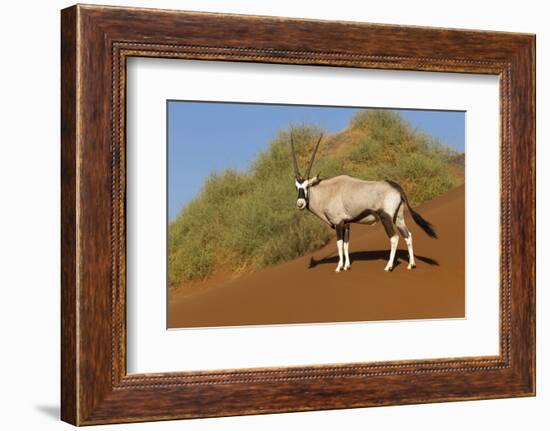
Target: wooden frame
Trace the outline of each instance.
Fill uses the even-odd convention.
[[[78,5],[62,11],[61,43],[62,47],[62,185],[62,326],[61,419],[76,425],[373,406],[535,395],[535,39],[534,35],[306,20]],[[125,63],[129,56],[340,66],[366,68],[494,74],[500,76],[501,136],[501,224],[500,356],[304,367],[127,375],[125,363]]]

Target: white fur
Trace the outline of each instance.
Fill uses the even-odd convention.
[[[391,246],[390,257],[388,262],[385,268],[385,271],[389,271],[392,270],[395,256],[398,244],[399,239],[399,235],[395,235],[390,238],[390,239]]]
[[[342,240],[337,240],[337,246],[339,257],[339,261],[337,267],[335,271],[339,273],[342,269],[344,264],[343,256],[344,252],[343,247],[344,249],[344,241]]]
[[[300,197],[297,201],[297,207],[301,209],[305,208],[306,204],[306,200],[301,198]]]
[[[348,270],[351,266],[349,254],[349,238],[350,234],[349,227],[344,231],[344,239],[343,237],[344,243],[344,253],[345,261],[344,270]]]
[[[409,263],[407,267],[407,269],[411,269],[415,267],[416,265],[414,257],[413,245],[412,238],[412,233],[409,232],[409,235],[405,240],[408,249],[409,259]]]

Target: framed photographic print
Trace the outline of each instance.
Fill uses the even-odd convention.
[[[62,10],[62,420],[80,425],[526,396],[535,395],[535,126],[534,35],[80,5]]]
[[[465,112],[408,110],[168,100],[167,104],[168,150],[168,328],[211,327],[303,323],[319,323],[465,317],[464,234],[465,195],[464,176]],[[414,227],[406,225],[404,211],[411,211]],[[403,262],[407,270],[417,269],[414,275],[397,269]],[[401,183],[390,180],[358,182],[362,179],[391,178]],[[413,124],[433,132],[437,137],[414,128]],[[495,163],[493,177],[496,186],[499,171]],[[294,165],[292,145],[298,153]],[[397,248],[401,236],[405,249]],[[499,207],[496,194],[492,206]],[[351,271],[351,259],[358,263]],[[344,277],[332,273],[349,272]],[[396,268],[395,275],[385,274]],[[416,205],[430,202],[420,209]]]

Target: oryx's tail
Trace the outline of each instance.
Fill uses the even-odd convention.
[[[408,199],[404,191],[399,184],[389,180],[386,181],[400,193],[403,202],[405,203],[417,225],[422,228],[427,235],[433,238],[437,238],[437,234],[434,229],[431,223],[426,220],[410,206]]]

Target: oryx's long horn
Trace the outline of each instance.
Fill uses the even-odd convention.
[[[290,135],[291,149],[292,154],[295,176],[298,180],[298,178],[302,178],[300,173],[299,170],[296,157],[295,149],[293,141],[293,134],[291,131]]]
[[[309,179],[310,173],[315,157],[317,151],[320,143],[323,137],[323,134],[321,134],[317,143],[315,147],[308,165],[305,178],[308,179]]]

